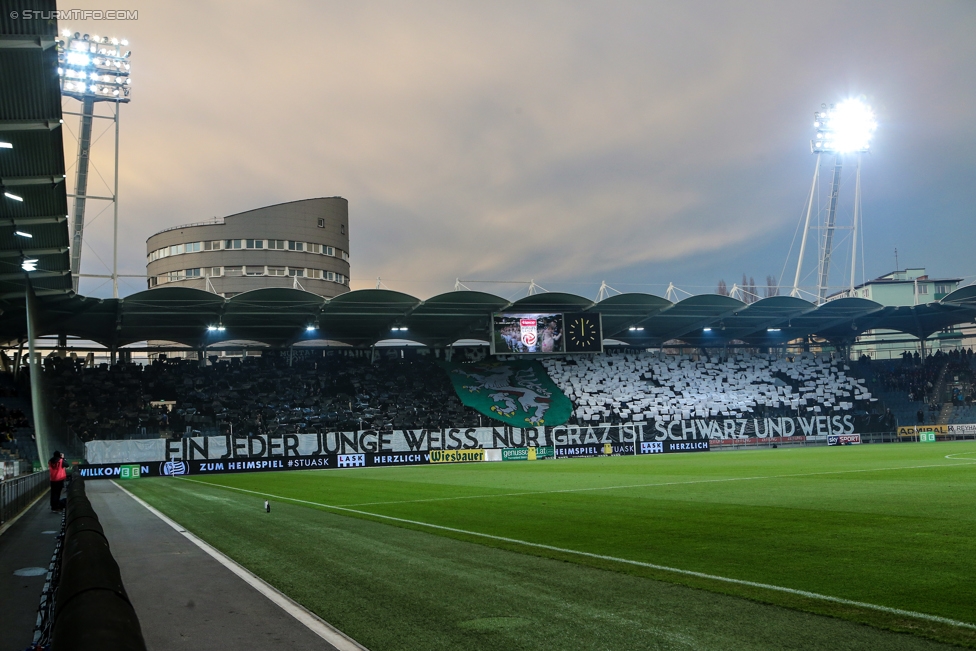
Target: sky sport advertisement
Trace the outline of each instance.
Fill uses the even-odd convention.
[[[491,350],[492,354],[545,354],[565,352],[563,314],[554,313],[544,314],[534,313],[517,314],[513,313],[500,313],[493,316],[492,327]]]

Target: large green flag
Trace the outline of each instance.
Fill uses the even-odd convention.
[[[511,426],[519,428],[562,425],[569,419],[573,408],[571,402],[554,383],[538,361],[521,360],[502,362],[488,361],[462,364],[442,362],[462,403],[485,415]]]

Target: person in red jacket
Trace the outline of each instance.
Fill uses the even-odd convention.
[[[50,502],[52,512],[57,512],[62,509],[61,502],[61,495],[66,477],[63,454],[59,451],[55,451],[49,462],[50,483],[51,489]]]

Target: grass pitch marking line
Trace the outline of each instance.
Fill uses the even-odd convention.
[[[201,539],[111,479],[117,487],[150,512],[220,563],[244,581],[339,651],[368,651],[366,648],[314,614]]]
[[[568,493],[637,488],[687,485],[788,478],[851,473],[873,472],[940,467],[952,467],[976,464],[976,459],[957,459],[961,463],[945,464],[935,464],[868,469],[859,469],[761,476],[739,477],[637,484],[548,490],[544,491],[531,491],[512,493],[487,494],[404,500],[344,504],[340,506],[349,507],[400,504],[487,498]],[[973,452],[955,453],[958,454],[973,454]],[[951,454],[945,457],[950,458]]]
[[[805,597],[810,599],[867,609],[904,617],[909,617],[976,631],[976,624],[951,619],[935,615],[863,602],[786,587],[727,577],[623,558],[587,552],[478,532],[364,511],[351,508],[280,496],[268,493],[207,482],[181,477],[181,480],[297,503],[305,504],[397,522],[470,536],[483,538],[560,553],[596,559],[726,583],[751,587]]]

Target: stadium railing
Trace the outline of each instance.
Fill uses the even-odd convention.
[[[124,588],[119,567],[112,555],[98,518],[85,493],[84,480],[79,476],[71,479],[68,485],[62,544],[52,564],[52,588],[49,599],[42,600],[38,621],[42,630],[35,631],[35,646],[49,644],[50,650],[94,651],[108,649],[124,651],[145,651],[146,648],[138,618]]]
[[[25,509],[48,488],[48,471],[44,471],[15,477],[0,481],[0,524],[8,521]]]

